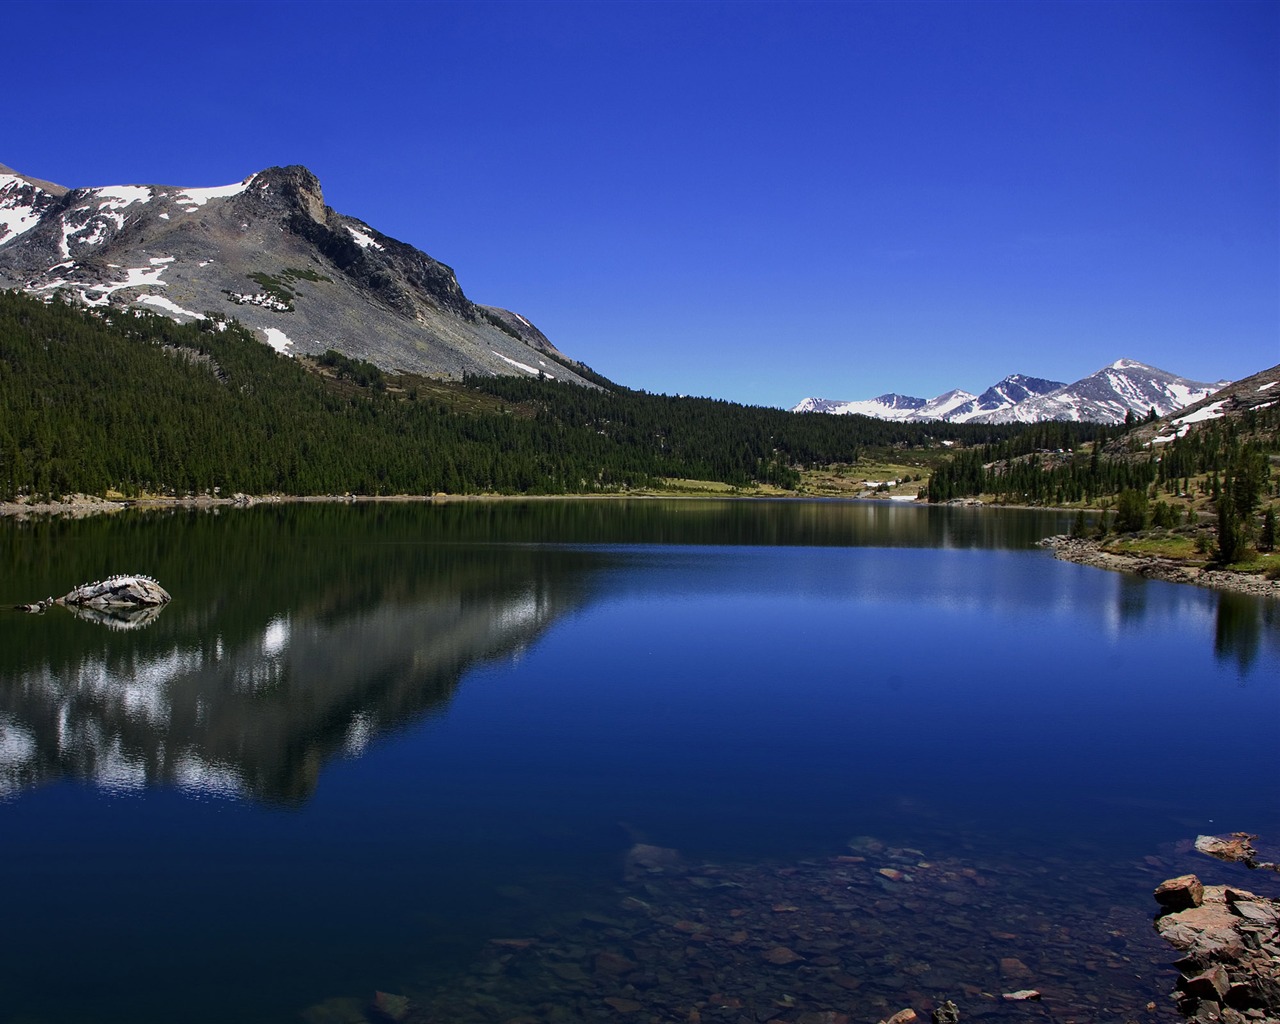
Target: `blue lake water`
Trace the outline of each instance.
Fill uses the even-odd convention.
[[[378,991],[409,999],[406,1020],[683,1020],[868,1021],[952,997],[966,1019],[1173,1020],[1171,953],[1151,933],[1152,887],[1184,871],[1266,892],[1277,884],[1187,850],[1197,833],[1244,830],[1280,839],[1280,609],[1273,603],[1058,563],[1034,541],[1070,525],[1057,513],[911,507],[882,502],[614,502],[279,507],[0,524],[0,602],[32,601],[115,571],[151,572],[175,598],[145,629],[119,629],[55,608],[43,615],[0,614],[0,853],[7,877],[0,1022],[378,1021],[404,1004],[369,1008]],[[1044,993],[1033,1011],[1000,995],[1030,986]]]

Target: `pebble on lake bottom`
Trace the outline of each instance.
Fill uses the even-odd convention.
[[[653,1024],[887,1024],[1052,1021],[1056,1024],[1160,1024],[1179,1020],[1171,994],[1178,975],[1141,899],[1107,901],[1105,887],[1115,869],[1069,856],[1032,866],[932,856],[865,837],[851,842],[851,853],[785,865],[690,864],[672,849],[638,845],[625,860],[624,880],[575,922],[562,918],[535,934],[493,937],[486,954],[464,972],[425,971],[404,1002],[368,1007],[369,1024],[391,1019],[411,1024],[562,1024],[627,1019]],[[1148,878],[1168,862],[1134,865],[1137,878]],[[315,1024],[350,1024],[344,1019],[307,1014]]]

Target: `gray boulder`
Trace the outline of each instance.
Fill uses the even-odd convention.
[[[167,604],[172,598],[157,581],[145,575],[115,575],[103,580],[78,586],[57,601],[62,604],[76,607],[105,609],[154,607]]]

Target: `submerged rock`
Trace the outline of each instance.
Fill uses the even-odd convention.
[[[1241,863],[1251,869],[1262,869],[1280,872],[1280,864],[1261,860],[1252,842],[1259,836],[1237,831],[1227,836],[1201,835],[1195,840],[1194,848],[1199,852],[1223,861]]]
[[[306,1024],[368,1024],[368,1019],[364,1012],[362,1000],[348,997],[335,997],[316,1004],[303,1011],[300,1016]]]
[[[684,865],[683,859],[677,850],[643,843],[636,843],[630,849],[626,857],[625,868],[626,877],[630,878],[647,873],[659,874],[668,871],[679,871]]]
[[[111,576],[104,580],[78,586],[57,601],[66,605],[101,609],[151,607],[167,604],[172,598],[157,581],[145,575],[130,575],[123,574]]]
[[[932,1012],[932,1020],[933,1024],[958,1024],[960,1017],[959,1011],[957,1006],[952,1000],[946,1000]]]
[[[411,1009],[409,999],[402,995],[376,991],[374,1001],[374,1008],[383,1016],[392,1021],[399,1022],[407,1019]]]

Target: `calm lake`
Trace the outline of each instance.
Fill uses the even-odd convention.
[[[1173,1021],[1171,951],[1152,932],[1154,885],[1184,871],[1276,896],[1279,881],[1190,852],[1196,834],[1242,830],[1280,839],[1280,606],[1058,562],[1035,541],[1069,529],[1070,515],[865,502],[625,500],[388,505],[299,505],[0,523],[0,603],[31,602],[118,571],[152,574],[174,597],[153,621],[126,629],[55,608],[42,615],[0,612],[0,854],[5,880],[0,1022],[258,1022],[658,1020],[840,1024],[955,1000],[964,1020]],[[1041,1002],[1009,1002],[1002,993],[1036,988]]]

